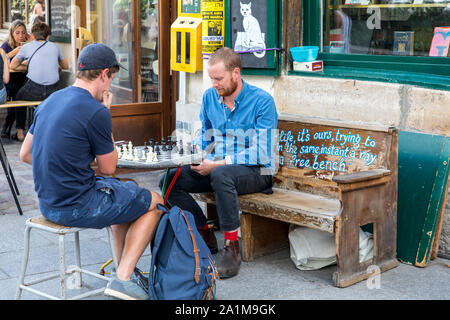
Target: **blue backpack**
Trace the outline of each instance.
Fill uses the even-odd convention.
[[[153,300],[210,300],[215,298],[215,283],[218,278],[218,274],[210,251],[203,239],[197,230],[192,214],[175,206],[169,210],[166,206],[158,205],[158,209],[165,211],[161,219],[154,238],[152,252],[152,257],[149,275],[149,298]]]

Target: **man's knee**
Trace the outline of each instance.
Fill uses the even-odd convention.
[[[213,169],[210,174],[211,184],[212,188],[218,187],[222,185],[229,185],[233,183],[234,179],[230,172],[229,168],[226,167],[228,166],[220,166]]]
[[[164,204],[164,200],[159,193],[152,191],[150,191],[152,196],[152,201],[151,206],[152,206],[156,207],[157,204]]]

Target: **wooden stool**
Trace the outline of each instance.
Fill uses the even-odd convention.
[[[66,294],[66,274],[78,273],[75,278],[75,284],[78,289],[82,286],[81,274],[83,273],[109,282],[109,278],[89,271],[81,268],[81,263],[79,237],[79,232],[87,229],[85,228],[67,227],[56,224],[41,216],[31,218],[26,221],[24,254],[21,273],[19,279],[18,289],[16,293],[16,300],[20,299],[22,290],[26,290],[33,293],[50,299],[59,300],[63,300],[67,299]],[[28,263],[30,242],[30,233],[32,228],[34,228],[59,235],[60,270],[58,273],[35,280],[25,284],[25,275]],[[30,287],[32,285],[54,279],[60,276],[61,290],[61,298],[56,297]],[[64,236],[73,232],[75,239],[75,246],[76,266],[70,268],[66,270]],[[115,252],[112,234],[112,230],[109,225],[106,229],[108,233],[108,237],[112,256],[117,270],[117,258]],[[76,296],[70,299],[76,300],[103,293],[105,286],[103,288],[92,290]]]

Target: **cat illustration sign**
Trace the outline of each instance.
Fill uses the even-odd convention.
[[[242,16],[242,26],[245,31],[237,32],[237,37],[235,43],[234,50],[239,52],[246,51],[251,51],[256,57],[261,58],[265,56],[265,52],[264,50],[266,47],[264,39],[265,38],[265,34],[261,32],[260,24],[257,18],[252,15],[252,2],[245,4],[240,1],[240,12]]]
[[[267,56],[266,52],[267,44],[267,1],[249,0],[233,0],[230,7],[231,13],[232,47],[236,52],[241,53],[241,60],[244,68],[267,68]]]

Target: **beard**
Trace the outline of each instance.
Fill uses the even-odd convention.
[[[229,96],[233,94],[237,88],[238,84],[238,82],[231,79],[231,82],[229,86],[228,87],[218,88],[216,90],[219,96],[225,97]]]

